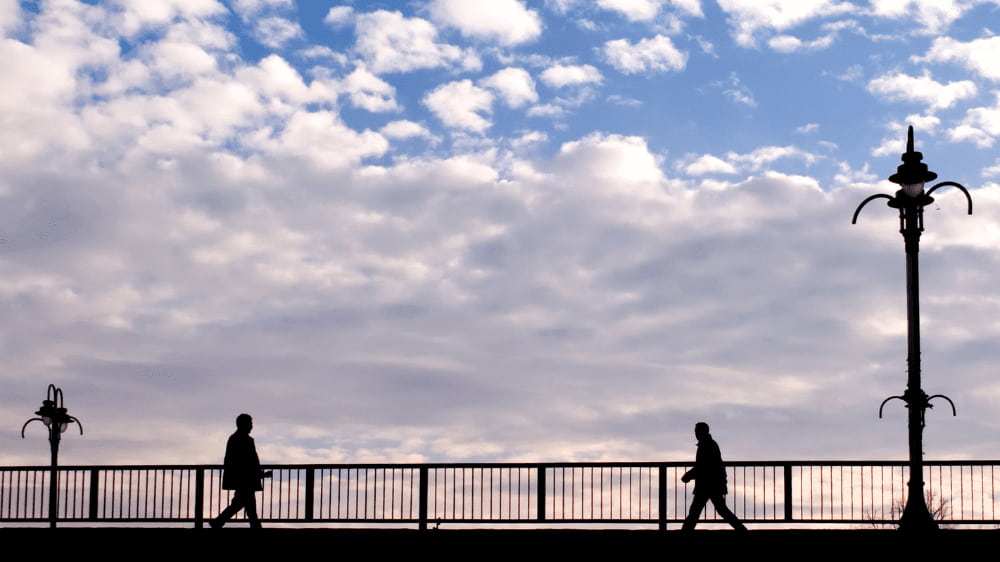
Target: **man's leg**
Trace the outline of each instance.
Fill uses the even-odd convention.
[[[726,506],[724,496],[720,495],[712,496],[711,500],[718,514],[735,529],[743,531],[747,530],[746,528],[735,514]]]
[[[695,495],[690,506],[689,513],[682,526],[682,530],[687,531],[693,530],[699,519],[702,512],[705,507],[709,497],[702,495]]]
[[[243,506],[251,528],[260,529],[261,525],[257,512],[256,504],[255,491],[251,490],[236,493],[242,494]]]
[[[237,513],[244,508],[245,497],[240,491],[236,491],[229,506],[219,514],[219,516],[209,522],[212,528],[220,528]]]

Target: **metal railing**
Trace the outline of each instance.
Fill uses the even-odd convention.
[[[264,522],[298,524],[410,524],[422,529],[443,524],[536,524],[657,525],[660,529],[684,521],[694,488],[680,480],[690,463],[601,463],[502,463],[267,465],[274,473],[257,496],[260,516]],[[907,464],[902,461],[768,461],[726,463],[729,483],[728,505],[744,522],[779,525],[835,525],[888,526],[897,523],[906,496]],[[199,528],[228,504],[232,493],[221,489],[221,465],[153,465],[145,466],[70,466],[58,468],[58,523],[190,523]],[[925,461],[928,504],[936,519],[943,525],[1000,525],[1000,461]],[[49,522],[50,467],[0,467],[0,522]],[[703,520],[720,521],[711,507]]]

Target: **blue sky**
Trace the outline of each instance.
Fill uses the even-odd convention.
[[[851,226],[853,208],[871,193],[889,192],[909,124],[931,170],[971,189],[977,213],[966,217],[960,194],[944,192],[928,211],[922,253],[925,390],[953,397],[960,416],[929,412],[926,449],[930,458],[994,458],[1000,448],[995,343],[1000,336],[997,245],[1000,114],[1000,4],[994,1],[618,0],[343,2],[292,0],[0,1],[0,246],[2,357],[0,463],[44,463],[39,439],[20,441],[14,430],[31,415],[49,382],[59,385],[88,435],[66,439],[64,463],[216,462],[237,413],[250,412],[265,462],[580,460],[683,460],[692,456],[694,422],[708,421],[729,459],[904,458],[905,409],[888,406],[886,420],[877,420],[877,404],[905,386],[905,306],[902,245],[891,210],[875,203]]]

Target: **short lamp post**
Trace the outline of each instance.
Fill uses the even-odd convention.
[[[66,431],[70,423],[77,423],[81,435],[83,434],[82,425],[75,417],[68,415],[67,410],[63,405],[63,396],[61,390],[50,383],[47,390],[47,396],[39,410],[35,412],[36,417],[28,420],[22,427],[22,440],[27,425],[34,421],[41,421],[48,429],[51,454],[50,483],[49,490],[49,516],[50,528],[56,528],[58,501],[58,451],[61,434]]]
[[[972,200],[967,190],[960,184],[948,181],[938,183],[925,191],[925,183],[935,180],[938,176],[922,162],[922,153],[914,151],[913,127],[908,128],[907,151],[902,156],[903,162],[889,180],[902,186],[894,195],[878,194],[868,197],[856,208],[851,224],[856,223],[859,213],[868,202],[880,198],[888,199],[887,206],[898,209],[901,234],[905,240],[908,332],[908,374],[906,391],[901,395],[888,397],[879,407],[879,418],[885,404],[892,399],[899,399],[905,402],[908,414],[909,476],[907,502],[899,523],[901,530],[912,531],[934,530],[939,527],[927,508],[924,494],[922,437],[926,409],[932,408],[931,401],[936,398],[947,400],[956,415],[954,403],[945,395],[928,396],[921,387],[919,289],[919,274],[918,263],[919,241],[923,228],[923,212],[925,207],[933,202],[932,193],[939,188],[949,186],[957,188],[966,196],[968,203],[968,214],[972,215]]]

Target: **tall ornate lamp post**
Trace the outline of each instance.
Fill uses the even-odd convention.
[[[948,401],[955,415],[954,403],[944,395],[928,396],[921,387],[919,291],[919,272],[918,263],[919,241],[923,228],[923,208],[932,202],[931,193],[944,186],[956,187],[964,193],[968,202],[968,214],[972,215],[972,200],[967,190],[960,184],[948,181],[938,183],[925,191],[924,184],[937,178],[937,174],[928,170],[927,165],[921,162],[923,154],[914,151],[913,130],[911,125],[908,130],[907,151],[902,156],[903,162],[889,180],[902,186],[894,195],[878,194],[866,198],[857,208],[852,219],[852,224],[856,223],[859,213],[866,204],[875,199],[882,198],[888,199],[887,205],[899,211],[900,231],[905,241],[907,297],[908,339],[908,369],[907,388],[902,395],[889,397],[880,404],[879,417],[885,404],[894,398],[905,401],[908,413],[909,475],[907,503],[899,523],[902,530],[930,530],[938,528],[927,507],[924,494],[922,435],[925,422],[925,413],[934,398],[942,398]]]
[[[82,425],[75,417],[68,415],[67,410],[63,405],[63,396],[61,390],[50,383],[47,390],[47,396],[39,410],[35,412],[36,418],[29,419],[22,427],[22,440],[27,425],[34,421],[42,421],[48,429],[51,454],[51,461],[49,495],[49,519],[51,528],[56,528],[58,489],[58,451],[61,434],[66,431],[70,423],[76,423],[79,427],[81,436],[83,434]]]

